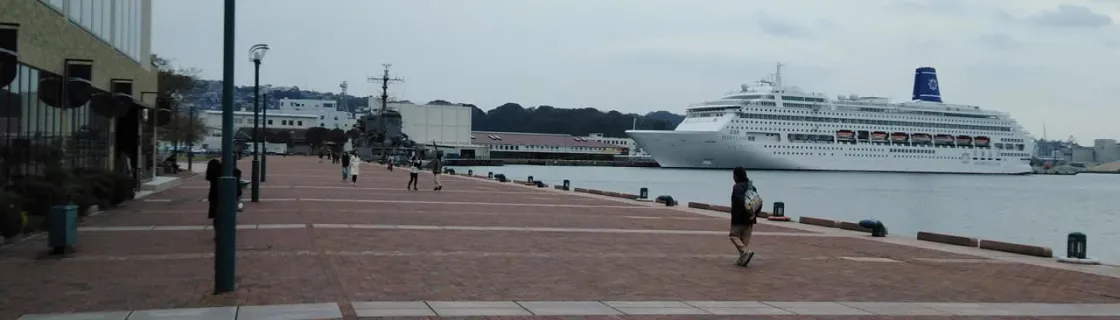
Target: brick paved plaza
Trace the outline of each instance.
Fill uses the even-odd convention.
[[[111,312],[64,319],[273,319],[355,318],[382,316],[547,316],[599,315],[626,318],[676,315],[685,320],[726,313],[736,318],[811,319],[860,315],[864,319],[941,319],[953,315],[1053,316],[1061,320],[1077,315],[1120,316],[1120,279],[947,251],[892,244],[859,233],[769,222],[758,227],[751,246],[758,253],[748,268],[734,267],[735,251],[726,239],[727,219],[697,214],[687,209],[462,177],[445,177],[443,192],[432,191],[431,175],[421,175],[421,191],[405,191],[407,173],[369,164],[363,167],[358,187],[341,182],[337,166],[308,157],[269,157],[268,183],[263,184],[260,203],[248,203],[238,218],[237,291],[213,296],[213,233],[206,218],[206,182],[200,177],[189,178],[183,185],[88,219],[82,226],[75,253],[65,258],[47,258],[45,240],[35,239],[0,249],[0,319],[18,319],[21,315],[79,312]],[[194,310],[144,311],[203,307],[232,307]],[[289,317],[266,317],[283,312]]]

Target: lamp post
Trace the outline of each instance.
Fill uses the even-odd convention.
[[[261,107],[260,100],[259,74],[261,61],[269,49],[268,45],[264,44],[258,44],[251,47],[249,51],[250,60],[254,63],[254,130],[252,138],[253,142],[253,149],[251,199],[252,202],[259,202],[259,198],[261,177],[261,166],[260,159],[262,142],[261,141],[262,136],[260,125],[260,111]]]
[[[218,215],[215,220],[215,264],[214,293],[219,294],[233,291],[236,286],[235,276],[236,262],[236,224],[238,179],[234,176],[235,160],[233,151],[234,145],[233,141],[234,129],[233,117],[234,113],[234,91],[235,69],[234,57],[235,43],[235,0],[224,0],[223,66],[222,101],[222,173],[219,179],[220,195],[220,205]]]
[[[264,130],[267,131],[267,126],[268,122],[267,117],[267,104],[269,92],[271,92],[271,85],[266,85],[261,99],[263,108],[262,113],[262,120],[261,125]],[[261,155],[261,163],[260,182],[266,182],[267,162],[267,151]]]
[[[189,139],[188,144],[188,151],[187,155],[188,163],[188,171],[193,172],[193,167],[194,149],[193,149],[195,137],[194,136],[194,122],[196,117],[195,108],[194,104],[191,104],[188,109],[188,130],[189,130],[187,135]]]

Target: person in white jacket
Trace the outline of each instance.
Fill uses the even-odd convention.
[[[356,156],[352,156],[349,165],[349,171],[351,178],[352,185],[356,185],[358,178],[360,170],[361,159]]]

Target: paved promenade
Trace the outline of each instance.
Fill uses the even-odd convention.
[[[858,233],[787,223],[766,222],[757,227],[750,247],[758,253],[747,269],[734,266],[736,255],[727,238],[727,218],[698,214],[693,210],[463,177],[444,177],[444,191],[434,192],[430,174],[421,174],[420,191],[406,191],[407,172],[365,164],[358,187],[340,181],[338,166],[307,157],[269,157],[268,182],[263,185],[260,203],[248,203],[238,218],[237,292],[212,296],[214,235],[206,218],[206,182],[198,176],[177,187],[88,219],[81,229],[75,254],[65,258],[45,258],[45,239],[32,240],[0,249],[0,319],[350,319],[407,316],[592,316],[604,318],[765,319],[947,319],[962,315],[972,319],[1070,318],[1074,316],[1120,317],[1120,279],[948,251],[892,243]],[[240,167],[248,174],[248,161]],[[779,199],[790,202],[810,199]]]

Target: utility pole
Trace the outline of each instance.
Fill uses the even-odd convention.
[[[380,109],[377,113],[377,117],[379,126],[377,132],[382,140],[382,144],[384,141],[386,132],[385,129],[386,126],[384,118],[384,113],[387,109],[387,102],[388,96],[387,89],[389,83],[403,83],[405,79],[397,78],[391,78],[389,72],[389,68],[393,65],[389,64],[381,64],[384,68],[382,77],[378,78],[370,77],[366,78],[369,83],[376,83],[380,82],[382,91],[380,98]]]

